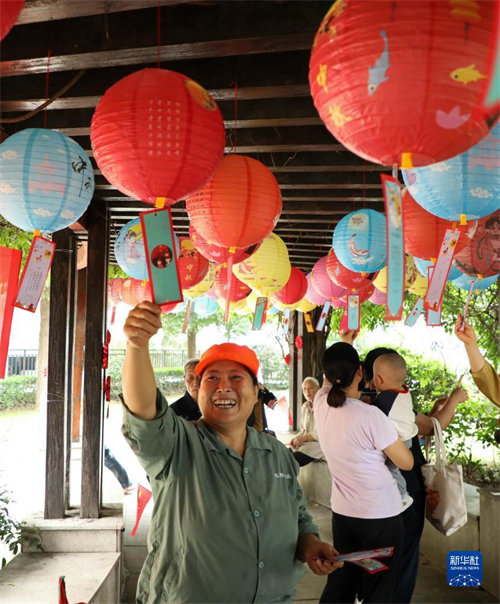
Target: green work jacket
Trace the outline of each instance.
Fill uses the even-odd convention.
[[[189,602],[207,603],[292,602],[296,582],[303,572],[304,565],[294,556],[299,535],[318,532],[306,508],[306,502],[297,480],[298,465],[286,447],[274,438],[248,427],[245,454],[243,459],[223,442],[203,420],[188,422],[177,416],[168,407],[162,395],[157,393],[157,416],[150,421],[137,418],[124,407],[123,434],[148,474],[152,487],[154,506],[148,538],[148,553],[140,575],[137,591],[137,602],[141,604]]]

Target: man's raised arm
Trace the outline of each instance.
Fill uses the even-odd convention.
[[[122,377],[123,399],[128,409],[135,415],[143,419],[149,420],[154,418],[156,414],[156,382],[149,354],[149,339],[156,334],[161,325],[160,315],[161,311],[158,305],[146,301],[140,303],[130,311],[124,326],[124,332],[127,339],[127,345]]]

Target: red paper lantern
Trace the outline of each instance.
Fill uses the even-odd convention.
[[[122,284],[121,295],[122,301],[126,304],[130,306],[135,307],[139,302],[134,293],[133,289],[133,285],[134,279],[125,279]]]
[[[189,229],[189,237],[198,251],[208,259],[220,264],[227,262],[231,253],[228,248],[221,247],[210,243],[198,233],[192,224],[190,222]],[[233,263],[235,264],[245,260],[257,250],[260,244],[260,242],[248,247],[236,250],[233,255]]]
[[[420,206],[405,188],[402,199],[404,222],[404,244],[406,253],[423,259],[437,258],[446,229],[454,227],[459,229],[461,233],[457,246],[457,251],[465,248],[469,243],[476,230],[478,221],[471,221],[465,226],[457,225],[432,214]]]
[[[500,209],[492,214],[478,220],[478,226],[472,239],[465,248],[455,254],[454,259],[455,266],[461,271],[470,276],[476,277],[480,275],[483,277],[489,277],[500,273]]]
[[[366,274],[352,271],[343,265],[338,259],[332,247],[327,256],[326,265],[326,270],[331,280],[336,284],[344,288],[349,289],[360,290],[370,285],[378,274],[378,272]]]
[[[2,40],[9,32],[14,25],[24,5],[24,0],[1,0],[0,5],[0,11],[1,15],[0,22],[0,40]]]
[[[150,203],[155,203],[158,198],[166,198],[166,203],[171,204],[200,187],[212,176],[222,156],[225,140],[223,121],[219,109],[208,93],[198,84],[186,76],[173,71],[147,68],[127,76],[109,88],[99,102],[91,122],[91,141],[97,163],[106,179],[123,193]]]
[[[272,301],[280,303],[284,305],[292,305],[300,301],[306,293],[307,289],[307,282],[306,277],[303,272],[292,266],[290,277],[288,281],[284,287],[271,295]]]
[[[186,207],[194,228],[199,234],[209,242],[225,248],[245,248],[261,241],[270,234],[277,222],[281,211],[282,205],[279,187],[274,175],[260,162],[252,158],[236,155],[230,155],[223,158],[211,180],[201,189],[186,199]]]
[[[309,80],[314,103],[325,125],[339,142],[364,159],[386,165],[426,165],[447,159],[467,150],[487,134],[488,126],[485,118],[478,109],[488,73],[489,48],[493,41],[495,25],[495,0],[445,2],[440,0],[396,1],[357,0],[335,2],[323,19],[315,39],[310,60]]]
[[[209,267],[209,260],[200,254],[193,244],[189,237],[179,237],[179,257],[177,262],[178,268],[178,272],[182,289],[187,289],[192,287],[199,283],[204,278],[208,271]]]
[[[152,301],[152,296],[150,284],[149,280],[142,280],[132,279],[132,283],[131,287],[133,298],[134,296],[138,303],[144,301]]]
[[[245,298],[249,295],[251,288],[237,278],[234,274],[232,275],[230,289],[228,294],[228,275],[226,267],[220,267],[217,272],[214,287],[215,293],[219,299],[231,302],[237,302]]]

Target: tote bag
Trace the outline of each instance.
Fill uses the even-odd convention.
[[[448,464],[441,427],[438,420],[431,418],[434,424],[435,462],[430,461],[421,467],[427,493],[426,510],[426,517],[434,527],[446,536],[451,535],[467,523],[467,512],[463,484],[462,466],[456,463]],[[428,443],[426,442],[426,456],[428,460]]]

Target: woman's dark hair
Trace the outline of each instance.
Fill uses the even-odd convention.
[[[393,349],[385,347],[378,347],[368,352],[363,363],[363,375],[365,383],[370,383],[373,379],[373,366],[376,359],[380,356],[385,354],[398,353]]]
[[[322,362],[324,374],[332,385],[327,398],[327,403],[333,407],[340,407],[344,404],[346,397],[344,390],[350,386],[360,365],[360,360],[357,351],[349,344],[342,342],[338,342],[326,349],[323,355]]]

